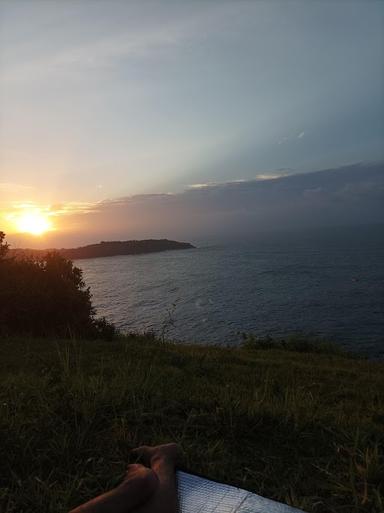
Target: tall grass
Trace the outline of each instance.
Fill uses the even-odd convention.
[[[2,513],[66,512],[75,505],[116,484],[130,459],[129,450],[137,445],[176,441],[183,446],[185,468],[231,484],[235,484],[314,513],[378,513],[383,511],[383,492],[384,390],[383,363],[352,359],[336,354],[263,349],[255,347],[227,348],[188,346],[157,342],[153,337],[133,336],[112,342],[78,342],[74,340],[5,339],[0,342],[0,370],[1,380],[0,403],[0,509]]]

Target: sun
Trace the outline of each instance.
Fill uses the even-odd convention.
[[[36,211],[28,211],[20,214],[15,221],[16,226],[18,233],[27,233],[38,236],[43,234],[48,231],[52,229],[52,224],[48,216],[42,212]]]

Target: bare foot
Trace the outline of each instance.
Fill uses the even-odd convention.
[[[121,484],[112,490],[105,493],[74,509],[69,513],[127,513],[143,504],[153,496],[159,484],[157,476],[154,471],[139,464],[133,464],[128,466],[126,475]]]
[[[137,509],[137,513],[177,513],[178,507],[176,479],[175,470],[180,457],[180,450],[177,444],[172,443],[153,447],[143,446],[131,452],[137,456],[156,473],[158,480],[158,486],[153,496],[143,505]]]
[[[131,451],[131,454],[138,457],[139,460],[145,465],[152,468],[152,462],[161,459],[164,463],[166,462],[171,465],[175,467],[178,463],[180,459],[180,449],[178,445],[174,443],[167,444],[156,446],[141,446]]]

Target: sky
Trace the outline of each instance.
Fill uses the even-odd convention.
[[[180,231],[195,237],[207,233],[207,218],[190,213],[190,197],[242,187],[274,188],[292,175],[343,167],[344,187],[356,182],[355,167],[346,172],[343,166],[384,161],[384,2],[371,0],[294,1],[252,1],[198,0],[190,1],[44,0],[0,0],[0,228],[7,232],[13,244],[22,244],[19,217],[33,211],[49,217],[52,232],[49,241],[68,245],[99,239],[176,235]],[[155,202],[164,197],[181,203],[183,229],[175,230],[172,208],[167,214]],[[223,223],[238,229],[233,214],[216,213],[216,222],[210,221],[212,235]],[[380,182],[382,175],[371,176],[372,166],[359,166],[359,184]],[[253,214],[249,229],[274,227]],[[286,197],[274,196],[271,200],[277,213]],[[129,217],[115,206],[120,202],[130,204]],[[49,242],[40,236],[30,240],[30,245],[41,246]],[[235,209],[244,208],[240,196]]]

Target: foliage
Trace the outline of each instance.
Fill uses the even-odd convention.
[[[309,513],[382,513],[384,505],[383,495],[384,399],[384,363],[350,359],[333,354],[254,349],[205,347],[193,345],[160,344],[151,337],[135,335],[110,342],[20,338],[4,339],[0,345],[0,486],[0,510],[4,513],[62,513],[117,483],[124,474],[130,448],[145,443],[179,442],[184,450],[184,467],[191,471],[252,490],[260,494],[301,508]]]
[[[311,337],[307,337],[303,335],[293,335],[283,338],[276,338],[268,336],[263,337],[257,336],[251,333],[242,333],[242,348],[249,350],[278,350],[311,353],[319,353],[342,355],[349,358],[362,356],[355,355],[344,350],[340,345],[324,340]]]
[[[5,233],[1,231],[0,232],[0,259],[4,258],[8,250],[9,246],[6,242],[5,244]]]
[[[95,311],[92,305],[90,289],[86,287],[82,275],[82,271],[71,262],[56,252],[45,254],[43,259],[38,260],[29,258],[19,260],[14,258],[0,258],[0,335],[25,334],[35,336],[55,335],[65,337],[83,337],[96,338],[100,336],[111,339],[115,334],[115,328],[103,319],[95,319]],[[0,232],[1,255],[5,257],[8,246],[3,244],[4,234]]]

